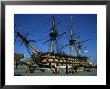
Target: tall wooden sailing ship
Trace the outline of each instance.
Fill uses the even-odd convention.
[[[70,26],[70,37],[67,45],[65,46],[70,46],[70,53],[69,55],[61,51],[56,50],[56,41],[57,37],[58,37],[62,35],[66,34],[66,32],[64,32],[60,34],[58,32],[56,24],[55,18],[53,15],[52,20],[52,26],[51,26],[49,35],[50,39],[45,42],[50,42],[49,48],[48,52],[39,52],[38,49],[37,49],[31,44],[30,40],[26,39],[26,37],[22,35],[19,31],[16,31],[17,38],[18,36],[20,40],[21,39],[22,42],[24,43],[28,50],[33,61],[37,64],[38,68],[54,68],[58,66],[65,66],[66,68],[67,73],[68,71],[68,67],[76,68],[88,66],[89,68],[91,65],[89,64],[88,57],[84,56],[82,56],[80,55],[81,45],[80,38],[80,34],[78,35],[78,39],[76,39],[78,40],[74,39],[74,33],[72,27],[72,23]],[[74,51],[76,51],[77,55],[74,54]],[[72,17],[71,18],[72,20]]]

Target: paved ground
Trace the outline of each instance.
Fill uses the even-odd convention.
[[[26,67],[24,66],[19,66],[19,67],[17,70],[15,67],[14,72],[15,75],[19,75],[20,77],[20,75],[25,76],[97,76],[97,71],[93,69],[92,68],[90,72],[78,71],[78,73],[77,73],[71,74],[73,73],[66,74],[64,70],[60,70],[59,74],[53,74],[53,72],[49,70],[45,70],[45,72],[43,72],[39,70],[35,70],[34,73],[26,73]]]

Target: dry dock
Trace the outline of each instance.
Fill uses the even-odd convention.
[[[19,66],[17,70],[15,67],[14,72],[16,77],[16,75],[19,76],[97,76],[97,70],[96,70],[93,68],[92,67],[90,72],[85,71],[85,73],[83,70],[79,69],[78,72],[79,73],[75,73],[71,74],[73,73],[66,74],[64,69],[60,69],[59,74],[53,74],[52,71],[51,71],[48,69],[47,69],[43,72],[39,70],[35,70],[34,73],[26,73],[26,68],[23,66]]]

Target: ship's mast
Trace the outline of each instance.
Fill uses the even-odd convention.
[[[52,26],[50,30],[50,34],[49,35],[51,39],[50,42],[50,50],[48,51],[52,52],[55,52],[56,50],[55,44],[56,38],[58,34],[57,27],[56,29],[55,17],[53,15],[52,20]]]
[[[77,40],[78,44],[78,53],[77,55],[79,58],[80,54],[81,45],[80,38],[80,33],[78,33],[78,42]]]
[[[70,17],[71,21],[70,28],[70,37],[69,41],[70,47],[70,55],[73,56],[74,56],[74,46],[75,42],[73,33],[72,24],[72,17]]]

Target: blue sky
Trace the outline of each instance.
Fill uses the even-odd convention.
[[[44,44],[42,43],[49,39],[49,30],[51,27],[51,17],[54,16],[55,16],[56,19],[57,29],[59,33],[68,32],[62,36],[58,38],[57,37],[59,45],[63,46],[64,45],[68,44],[68,42],[70,34],[69,28],[68,28],[71,22],[75,35],[75,38],[77,38],[77,33],[80,32],[80,39],[81,41],[89,39],[91,39],[82,44],[82,46],[86,46],[88,51],[86,54],[87,55],[91,57],[94,63],[98,62],[97,61],[97,15],[95,14],[53,14],[55,15],[51,14],[15,14],[14,17],[14,24],[16,24],[15,29],[15,30],[19,31],[19,28],[21,28],[20,32],[25,36],[28,32],[30,34],[27,37],[27,39],[38,41],[31,44],[36,48],[37,48],[41,51],[45,51],[44,52],[48,51],[49,46],[49,42],[48,42]],[[23,44],[21,47],[21,40],[18,38],[17,38],[15,43],[14,50],[17,53],[21,53],[25,54],[25,57],[29,57],[29,55],[27,51],[25,46]],[[68,54],[69,54],[69,46],[68,46],[64,48],[63,47],[63,51]],[[71,16],[72,18],[72,23],[70,19],[70,18]],[[84,50],[85,50],[84,47],[82,47],[83,49]],[[75,52],[74,52],[75,54],[77,53]],[[43,39],[45,40],[42,40]],[[39,41],[40,40],[42,41]]]

